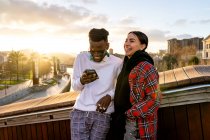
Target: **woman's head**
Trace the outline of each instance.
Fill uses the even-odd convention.
[[[148,42],[148,37],[143,33],[139,31],[133,31],[129,32],[125,41],[124,45],[125,55],[129,57],[131,57],[135,52],[139,50],[143,50],[143,51],[147,48]]]

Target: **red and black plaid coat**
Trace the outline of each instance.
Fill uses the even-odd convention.
[[[156,139],[157,127],[157,111],[159,107],[160,103],[160,95],[158,87],[159,77],[158,73],[154,67],[154,66],[149,63],[145,61],[144,62],[140,62],[138,65],[133,68],[129,75],[130,95],[130,101],[132,105],[132,107],[126,112],[127,118],[131,120],[135,120],[137,119],[139,130],[140,138],[146,139],[148,138],[152,139]]]

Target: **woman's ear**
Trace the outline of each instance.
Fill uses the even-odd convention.
[[[140,46],[140,50],[144,50],[146,48],[146,44],[141,44]]]

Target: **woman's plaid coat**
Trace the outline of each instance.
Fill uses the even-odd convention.
[[[158,73],[153,65],[145,61],[141,62],[136,66],[132,69],[129,75],[130,96],[130,101],[132,105],[132,106],[126,113],[127,118],[132,121],[137,120],[138,124],[139,132],[141,140],[142,139],[156,139],[157,127],[157,111],[159,107],[160,103],[160,93],[158,87],[159,77]]]

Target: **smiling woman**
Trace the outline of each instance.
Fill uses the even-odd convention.
[[[87,49],[89,47],[88,45],[84,45],[86,42],[87,41],[82,39],[78,40],[65,37],[46,37],[48,36],[42,37],[18,37],[12,36],[14,37],[9,37],[3,36],[5,37],[0,36],[0,46],[2,46],[1,51],[19,50],[24,49],[31,49],[35,51],[37,51],[41,53],[63,52],[68,53],[73,53],[77,54],[82,51]]]

